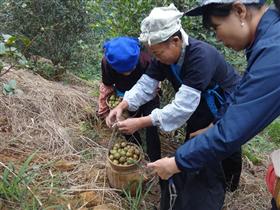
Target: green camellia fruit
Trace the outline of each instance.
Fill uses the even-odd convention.
[[[113,160],[114,158],[113,154],[112,156],[111,154],[109,157],[110,160]]]
[[[133,154],[132,153],[128,151],[126,154],[127,157],[132,157]]]
[[[120,163],[124,163],[126,160],[126,158],[122,156],[123,157],[120,157],[119,161]]]
[[[119,163],[119,161],[115,159],[113,161],[114,164],[118,165]]]
[[[121,142],[121,146],[122,148],[126,147],[127,143],[125,142]]]
[[[138,158],[138,155],[134,154],[133,157],[134,160],[138,160],[139,156]]]
[[[110,149],[110,154],[114,154],[118,151],[114,149],[113,149],[111,151]]]
[[[113,154],[114,158],[118,160],[119,160],[120,156],[121,155],[117,152],[118,153]]]

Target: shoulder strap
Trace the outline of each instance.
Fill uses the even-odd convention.
[[[217,91],[219,87],[219,85],[216,85],[214,88],[208,89],[203,92],[203,94],[202,94],[205,99],[210,110],[215,117],[219,116],[218,115],[218,109],[216,105],[215,100],[216,98],[219,102],[221,106],[222,105],[225,103],[225,98],[220,95]]]
[[[177,81],[181,84],[183,84],[183,82],[180,76],[180,70],[181,70],[179,66],[175,64],[172,64],[171,66],[170,64],[172,72],[175,77],[176,77]]]

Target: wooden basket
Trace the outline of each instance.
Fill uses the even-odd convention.
[[[112,162],[110,158],[109,159],[110,151],[110,149],[107,154],[107,159],[112,168],[118,171],[125,171],[132,170],[139,167],[138,166],[138,165],[144,156],[143,151],[140,147],[133,143],[129,142],[126,144],[129,145],[133,146],[138,149],[139,153],[140,152],[138,160],[134,163],[127,165],[118,165]]]
[[[111,110],[116,107],[112,107],[109,102],[110,100],[110,98],[112,95],[108,96],[106,99],[106,103],[110,110]],[[122,98],[120,97],[119,97],[115,95],[115,97]],[[113,95],[114,95],[114,94],[113,93]]]
[[[139,108],[138,110],[134,112],[130,112],[126,110],[124,111],[123,115],[124,119],[131,118],[135,117],[138,113],[139,112]],[[113,110],[111,109],[116,108],[111,106],[110,105],[109,100],[111,96],[108,96],[106,99],[106,103],[110,110]],[[121,98],[120,96],[119,98]]]
[[[138,185],[142,178],[142,175],[141,170],[139,167],[139,165],[143,157],[143,151],[136,145],[132,143],[128,143],[129,145],[133,145],[135,147],[140,151],[139,158],[135,163],[128,165],[117,165],[112,162],[109,157],[110,152],[107,153],[107,158],[106,171],[110,186],[117,189],[129,189],[132,195],[135,195],[136,190]]]

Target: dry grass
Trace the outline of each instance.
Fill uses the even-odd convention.
[[[55,153],[61,154],[61,152],[66,154],[75,151],[73,144],[73,139],[75,139],[75,129],[77,129],[77,123],[86,118],[88,114],[92,113],[96,103],[94,99],[88,96],[86,88],[65,86],[61,84],[48,81],[30,72],[20,70],[18,71],[12,71],[1,78],[2,82],[6,82],[10,79],[15,79],[17,82],[17,87],[21,90],[18,94],[8,97],[2,95],[0,98],[0,110],[1,116],[7,119],[7,123],[11,130],[9,143],[11,142],[23,139],[26,146],[36,146]]]
[[[258,166],[253,165],[248,159],[244,158],[243,161],[243,168],[241,176],[240,185],[236,191],[232,193],[227,193],[224,208],[223,210],[267,210],[271,208],[270,205],[271,196],[267,190],[264,179],[266,170],[266,160],[264,160],[262,165]]]
[[[102,198],[99,202],[93,205],[109,203],[119,210],[125,201],[118,195],[117,190],[109,188],[106,177],[105,170],[106,157],[107,149],[99,145],[93,140],[82,135],[80,129],[80,123],[90,118],[94,121],[96,102],[96,98],[90,96],[91,89],[88,87],[64,85],[60,83],[48,81],[39,76],[27,71],[21,70],[13,70],[0,79],[0,84],[5,83],[12,79],[17,80],[17,94],[10,96],[5,96],[0,92],[0,159],[5,163],[12,162],[19,166],[31,154],[35,151],[37,151],[36,157],[31,164],[40,168],[36,169],[39,174],[34,182],[34,186],[40,189],[39,196],[43,201],[43,205],[58,204],[69,206],[75,210],[86,204],[76,197],[83,192],[94,192]],[[53,200],[49,198],[53,196],[62,198]],[[56,193],[60,193],[59,197]]]

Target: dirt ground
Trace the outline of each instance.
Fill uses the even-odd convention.
[[[72,83],[67,85],[60,83],[48,81],[35,74],[22,70],[15,70],[0,78],[0,85],[14,78],[17,82],[17,88],[21,90],[19,95],[7,96],[0,93],[0,169],[2,171],[8,168],[10,162],[19,170],[25,160],[36,151],[35,155],[29,166],[30,173],[34,172],[36,176],[30,184],[30,192],[36,196],[37,201],[42,205],[37,209],[43,209],[52,205],[60,205],[62,209],[91,209],[98,210],[129,209],[129,203],[121,191],[110,187],[106,173],[106,158],[108,142],[111,138],[112,132],[95,116],[96,102],[97,98],[93,92],[97,90],[98,86]],[[268,162],[268,153],[259,165],[254,165],[246,157],[244,160],[240,186],[236,192],[227,194],[223,210],[269,210],[270,196],[265,186],[264,179],[266,169]],[[156,177],[153,186],[146,198],[142,201],[140,209],[154,210],[154,206],[159,206],[160,192]],[[171,155],[179,144],[169,140],[166,136],[162,136],[162,156]],[[21,209],[19,202],[0,197],[0,209]]]

